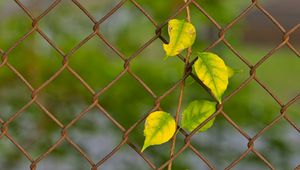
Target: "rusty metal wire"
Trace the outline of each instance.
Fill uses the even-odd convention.
[[[75,148],[80,154],[89,163],[92,170],[100,169],[101,165],[115,154],[125,145],[131,147],[135,152],[141,156],[150,169],[155,169],[160,170],[168,167],[171,169],[173,160],[177,158],[185,150],[189,149],[210,169],[216,169],[214,165],[198,150],[192,144],[191,139],[198,130],[210,120],[217,116],[223,116],[228,123],[230,124],[248,141],[247,148],[241,155],[228,165],[225,169],[230,169],[234,167],[251,152],[264,162],[270,169],[275,169],[268,159],[257,150],[254,146],[255,142],[259,138],[269,129],[280,120],[285,120],[300,134],[300,129],[296,124],[286,113],[288,108],[300,99],[300,93],[285,104],[273,93],[271,89],[260,80],[256,75],[256,70],[278,50],[284,46],[288,47],[296,56],[300,58],[300,53],[289,41],[290,37],[295,31],[300,29],[300,24],[296,25],[292,29],[287,30],[260,4],[258,0],[252,0],[249,6],[228,24],[224,28],[212,17],[194,0],[183,1],[182,5],[162,23],[157,23],[152,17],[139,3],[134,0],[122,0],[103,17],[97,21],[92,14],[77,0],[71,0],[94,24],[92,32],[67,53],[63,52],[39,27],[39,21],[57,6],[61,3],[61,0],[56,0],[44,11],[38,17],[34,16],[28,8],[18,0],[14,0],[17,5],[32,19],[32,29],[24,35],[18,40],[6,51],[0,49],[0,53],[2,60],[0,64],[0,68],[5,67],[9,68],[28,88],[31,92],[31,100],[15,113],[6,121],[0,119],[1,129],[0,140],[5,137],[11,141],[27,159],[31,162],[30,169],[35,170],[41,160],[45,158],[64,141],[67,141],[69,145]],[[161,30],[167,25],[168,20],[175,17],[186,9],[192,6],[196,7],[219,31],[218,39],[211,43],[205,50],[209,50],[220,43],[225,44],[228,49],[234,53],[236,57],[249,67],[250,70],[249,77],[243,82],[230,94],[225,97],[222,103],[217,106],[217,111],[190,133],[188,133],[179,127],[180,132],[185,138],[185,144],[176,152],[174,151],[175,139],[173,141],[169,159],[161,165],[155,165],[145,154],[140,152],[141,148],[129,139],[130,133],[138,126],[143,123],[149,113],[160,108],[160,102],[173,91],[181,85],[180,95],[178,99],[178,107],[176,117],[177,121],[183,96],[184,82],[187,77],[192,77],[201,86],[205,88],[208,93],[214,97],[206,87],[197,78],[191,71],[194,61],[189,61],[189,55],[186,56],[178,55],[178,58],[185,63],[184,72],[182,78],[177,82],[173,86],[160,96],[154,93],[152,89],[138,76],[131,70],[130,63],[144,50],[153,42],[158,39],[167,44],[166,38],[161,35]],[[226,33],[240,20],[254,8],[259,10],[282,32],[282,41],[258,61],[255,65],[250,62],[235,49],[225,38]],[[233,121],[223,109],[224,105],[243,88],[254,81],[273,98],[281,108],[278,116],[257,133],[253,136],[248,135],[237,123]],[[125,69],[108,84],[99,91],[94,91],[90,86],[69,64],[70,56],[93,37],[97,37],[101,40],[123,60]],[[40,34],[62,57],[62,66],[51,77],[38,87],[34,88],[18,70],[9,63],[8,58],[12,50],[34,32]],[[128,58],[108,41],[106,37],[101,32],[101,24],[122,7],[127,2],[132,3],[155,27],[155,35],[144,44]],[[155,101],[154,106],[136,122],[132,126],[127,129],[111,116],[111,114],[103,108],[98,98],[113,85],[117,83],[127,72],[152,96]],[[69,123],[65,125],[58,120],[37,98],[41,90],[42,90],[57,78],[65,69],[74,76],[93,96],[91,104]],[[123,132],[123,139],[114,149],[100,160],[92,160],[86,152],[69,137],[68,133],[68,129],[81,119],[83,116],[93,108],[97,109],[102,113],[118,128]],[[9,124],[19,116],[34,103],[38,105],[43,112],[61,128],[61,136],[47,151],[35,159],[8,133]]]

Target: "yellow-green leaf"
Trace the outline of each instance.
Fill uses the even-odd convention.
[[[155,111],[150,114],[147,118],[145,124],[144,133],[145,139],[144,144],[142,149],[142,153],[148,146],[153,145],[158,145],[166,142],[170,140],[173,136],[176,130],[176,124],[174,118],[168,113],[161,111]]]
[[[168,31],[170,39],[170,40],[169,44],[163,44],[163,47],[166,53],[166,56],[174,56],[178,54],[185,49],[191,47],[195,41],[196,33],[195,27],[189,22],[182,20],[173,19],[169,21],[168,26]]]
[[[220,57],[213,53],[207,52],[201,52],[203,53],[198,53],[198,58],[194,65],[195,70],[198,77],[203,83],[203,84],[207,86],[215,96],[217,99],[219,103],[221,103],[221,99],[223,94],[227,88],[228,84],[228,72],[227,67],[224,62]]]
[[[205,100],[199,100],[201,101],[196,100],[196,101],[191,102],[188,106],[183,112],[182,114],[181,127],[189,131],[192,131],[209,117],[216,111],[216,102],[213,102]],[[199,132],[201,132],[205,131],[212,126],[215,118],[212,119],[199,129]]]

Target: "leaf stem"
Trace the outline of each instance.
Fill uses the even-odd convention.
[[[192,52],[192,48],[190,46],[187,50],[187,54],[185,58],[185,64],[183,74],[183,78],[180,87],[180,92],[178,100],[178,104],[176,113],[175,117],[175,121],[178,126],[179,123],[179,114],[181,109],[184,92],[185,82],[187,71],[188,71],[187,68],[189,64],[189,60]],[[174,152],[176,143],[176,139],[177,133],[173,136],[170,153],[170,159],[174,154]],[[190,11],[189,6],[187,6],[186,9],[186,20],[189,22],[191,22]],[[168,166],[168,170],[171,170],[172,168],[172,161],[171,161]],[[187,3],[187,0],[184,0],[185,3]],[[176,130],[179,131],[179,129]]]

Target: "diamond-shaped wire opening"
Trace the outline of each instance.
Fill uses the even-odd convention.
[[[97,37],[93,37],[80,48],[71,56],[69,58],[69,66],[81,77],[88,83],[91,88],[97,91],[101,89],[116,77],[119,73],[123,71],[123,67],[124,63],[119,56],[110,49],[111,48],[106,47],[104,43]]]
[[[76,114],[91,104],[92,98],[92,94],[70,73],[66,70],[63,70],[59,76],[48,85],[44,88],[38,93],[38,100],[41,101],[48,110],[63,124],[67,123],[77,116]]]
[[[81,41],[93,32],[93,22],[89,20],[89,18],[83,14],[81,10],[73,3],[70,1],[61,1],[58,5],[51,9],[51,11],[41,19],[38,23],[40,29],[60,48],[65,52],[67,52],[70,50]],[[58,17],[63,16],[65,17]]]
[[[260,81],[267,85],[270,90],[280,99],[285,103],[292,98],[299,92],[300,88],[300,81],[295,77],[299,77],[300,69],[299,65],[300,61],[297,57],[288,47],[284,46],[277,51],[268,59],[264,63],[258,67],[257,72],[257,76]],[[290,88],[281,88],[285,86]],[[279,69],[273,69],[277,67]]]
[[[61,68],[62,57],[50,46],[48,44],[38,33],[34,32],[22,42],[15,48],[11,52],[8,56],[8,61],[17,71],[21,73],[24,78],[35,88],[44,83],[48,79],[57,71]],[[31,64],[33,61],[39,64]],[[51,65],[51,67],[48,66]]]
[[[129,2],[127,2],[100,25],[100,31],[109,42],[110,42],[118,49],[127,57],[133,55],[141,46],[143,44],[150,40],[156,33],[152,30],[156,30],[154,26],[143,13],[140,12],[134,5]],[[124,43],[123,39],[126,39],[126,43]]]
[[[299,146],[300,137],[299,132],[292,128],[283,118],[275,124],[269,129],[263,133],[263,135],[258,138],[255,142],[255,148],[263,154],[272,164],[277,169],[286,169],[284,168],[292,169],[296,167],[298,162],[296,162],[298,156],[297,156],[300,151]]]
[[[114,149],[114,147],[118,145],[122,139],[122,131],[118,128],[108,119],[101,113],[95,108],[86,113],[86,115],[68,129],[68,133],[70,138],[78,145],[88,154],[90,158],[96,162],[101,159],[102,159],[109,153]],[[107,129],[111,129],[108,132]]]
[[[8,0],[4,0],[4,1],[0,3],[0,46],[3,50],[7,50],[8,49],[19,39],[25,34],[32,29],[31,22],[30,18],[27,16],[25,14],[22,10],[15,2]]]
[[[257,8],[253,8],[246,16],[244,16],[229,29],[226,33],[226,38],[239,53],[252,63],[258,62],[263,56],[281,43],[282,41],[283,34],[279,28],[263,13]],[[237,41],[235,38],[236,34],[243,38]],[[271,34],[273,36],[267,36]],[[242,32],[240,31],[242,27]]]
[[[160,108],[162,108],[164,110],[168,110],[168,112],[172,114],[175,118],[175,114],[177,109],[178,102],[178,98],[180,94],[180,84],[176,83],[178,84],[174,84],[168,88],[170,89],[168,90],[173,90],[165,96],[164,97],[160,102]],[[167,91],[163,94],[163,95],[167,93]]]
[[[135,122],[145,113],[153,107],[154,100],[152,96],[146,91],[142,85],[138,82],[130,75],[127,73],[122,77],[99,97],[100,104],[110,113],[112,117],[116,119],[122,125],[125,127],[130,127]],[[130,105],[132,107],[123,107],[126,105]],[[135,97],[133,99],[132,96],[134,93]]]
[[[265,90],[261,88],[262,87],[253,80],[229,100],[226,103],[223,110],[228,114],[234,122],[235,122],[251,136],[255,134],[264,127],[272,120],[276,117],[277,112],[281,109],[278,104]]]
[[[60,135],[60,127],[50,118],[35,104],[34,104],[29,107],[8,125],[8,132],[12,137],[15,140],[35,159],[48,150],[51,146],[53,144],[59,139]]]
[[[184,63],[180,61],[175,57],[170,57],[168,60],[164,61],[163,58],[165,54],[162,50],[162,44],[160,40],[156,40],[144,50],[134,59],[130,63],[130,67],[133,73],[141,78],[146,84],[157,96],[161,95],[175,83],[181,79],[183,74]],[[151,63],[151,67],[147,66]]]
[[[228,164],[228,162],[231,162],[243,152],[247,149],[248,140],[237,131],[232,125],[228,123],[222,115],[220,115],[215,118],[214,124],[211,128],[204,132],[198,133],[193,136],[191,142],[194,147],[205,157],[218,169],[224,169]]]

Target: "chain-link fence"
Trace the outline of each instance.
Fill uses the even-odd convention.
[[[287,30],[262,6],[258,0],[252,0],[251,4],[227,25],[223,27],[195,0],[188,0],[185,2],[162,23],[158,23],[136,0],[122,0],[116,5],[103,17],[98,21],[82,3],[76,0],[71,0],[83,13],[93,23],[92,32],[67,53],[66,53],[50,38],[43,31],[39,26],[40,20],[57,7],[61,2],[61,0],[54,1],[43,13],[38,16],[34,16],[30,10],[19,0],[14,1],[32,20],[32,29],[24,35],[12,45],[9,49],[5,50],[0,49],[2,61],[0,65],[0,70],[5,67],[24,83],[31,92],[31,100],[26,103],[23,107],[13,114],[6,120],[0,118],[1,127],[0,140],[7,139],[17,147],[20,155],[22,154],[31,162],[30,169],[38,169],[39,163],[45,159],[64,141],[79,152],[81,156],[87,161],[92,170],[101,169],[102,165],[120,151],[124,146],[128,146],[138,154],[145,162],[145,166],[149,169],[172,169],[172,164],[184,151],[189,150],[193,152],[196,157],[210,169],[217,169],[213,163],[194,146],[194,142],[191,141],[197,130],[214,117],[222,117],[238,131],[248,142],[246,150],[233,161],[229,163],[225,169],[232,169],[250,153],[254,154],[259,159],[270,169],[276,169],[269,159],[264,156],[255,146],[256,141],[267,131],[280,121],[284,120],[294,129],[299,133],[300,129],[295,122],[286,114],[287,109],[294,104],[300,99],[300,93],[297,94],[287,102],[282,102],[278,96],[265,84],[256,75],[256,70],[268,60],[276,52],[284,46],[289,48],[299,59],[300,55],[299,51],[289,40],[297,30],[300,30],[300,24],[296,24],[293,28]],[[174,91],[179,88],[180,92],[178,99],[177,111],[174,115],[177,119],[181,108],[182,99],[184,94],[185,80],[189,77],[193,78],[198,85],[204,87],[209,94],[211,92],[207,89],[192,71],[192,67],[195,60],[188,60],[182,55],[178,55],[178,62],[183,62],[185,65],[183,69],[184,73],[181,79],[161,95],[157,95],[147,84],[142,77],[133,72],[131,68],[131,63],[146,49],[156,40],[160,40],[164,43],[168,43],[167,38],[163,36],[162,29],[165,29],[169,20],[175,18],[179,15],[185,14],[189,7],[195,8],[208,19],[219,32],[218,39],[211,43],[204,51],[208,51],[221,43],[249,68],[249,77],[224,98],[222,104],[217,105],[217,111],[211,116],[197,127],[192,133],[188,133],[181,128],[178,135],[184,136],[184,144],[175,151],[175,137],[173,140],[169,158],[161,164],[155,164],[145,153],[141,153],[141,147],[129,138],[130,134],[139,126],[143,124],[148,114],[153,111],[161,109],[161,101]],[[272,49],[255,64],[249,61],[236,49],[232,45],[226,38],[226,33],[253,9],[259,10],[262,13],[281,31],[282,41]],[[251,82],[255,82],[274,99],[280,108],[277,116],[255,135],[250,135],[239,126],[223,109],[228,101]],[[39,86],[35,88],[29,82],[9,61],[10,53],[21,43],[33,33],[37,33],[47,41],[51,47],[57,51],[62,57],[62,65],[53,75]],[[85,80],[85,77],[82,77],[69,65],[70,57],[86,43],[96,37],[102,41],[117,55],[123,60],[124,68],[115,78],[99,91],[95,91]],[[155,27],[154,36],[145,43],[129,57],[124,54],[107,39],[101,32],[101,25],[126,3],[130,3],[144,15]],[[128,74],[137,81],[144,89],[148,93],[153,97],[154,104],[148,113],[143,114],[135,123],[128,128],[126,128],[113,117],[102,105],[99,97],[117,83],[123,76]],[[92,96],[92,102],[78,115],[67,124],[62,123],[52,112],[48,110],[38,98],[40,92],[54,81],[63,71],[67,71],[75,77],[89,92]],[[59,138],[46,152],[35,158],[22,147],[9,132],[10,124],[33,104],[35,104],[54,122],[61,128],[61,134]],[[99,160],[92,159],[68,134],[68,130],[76,123],[80,121],[87,113],[95,108],[114,124],[116,128],[121,129],[123,137],[119,144],[112,149],[111,152]]]

